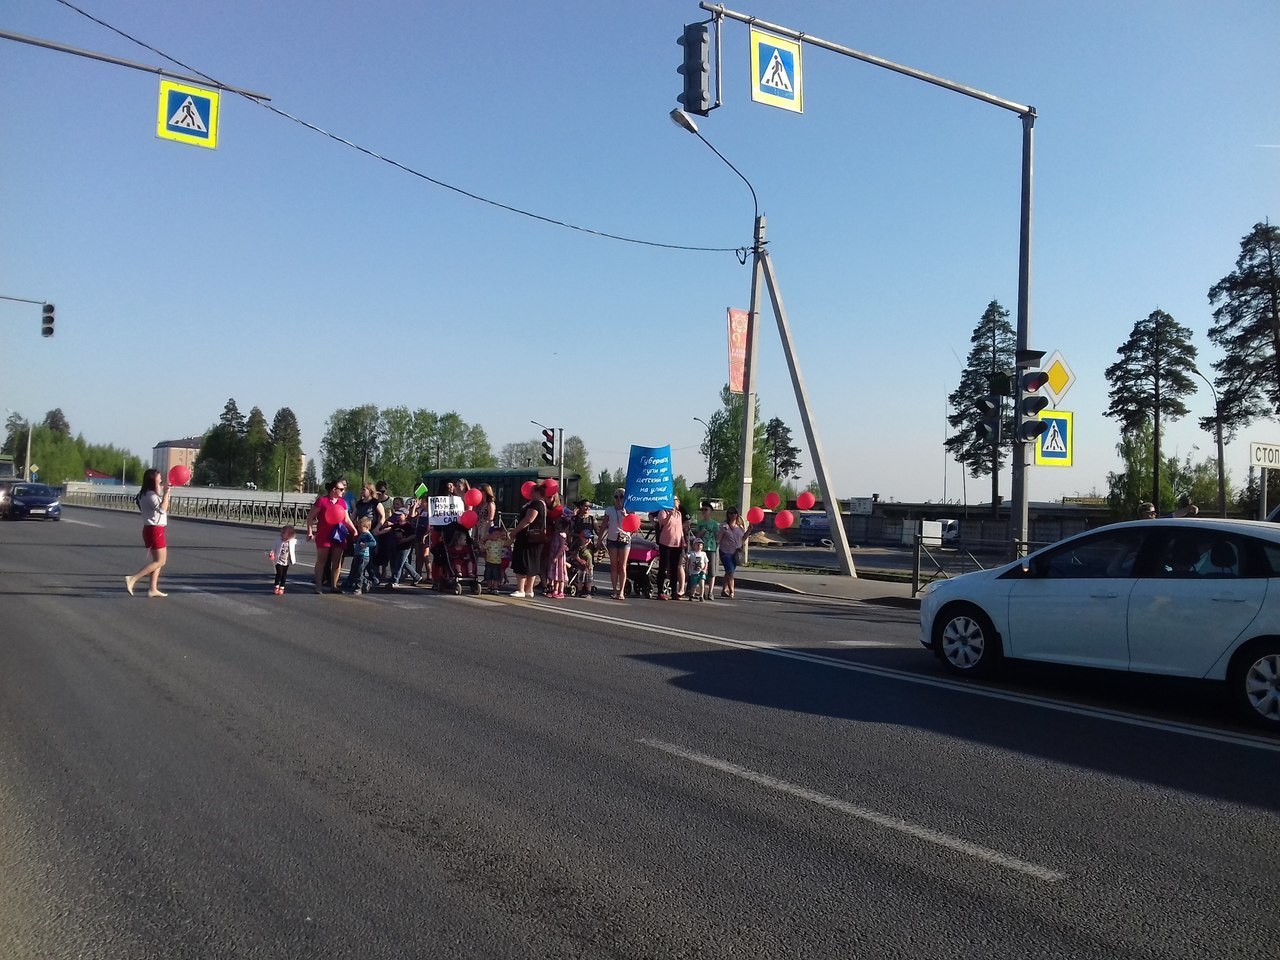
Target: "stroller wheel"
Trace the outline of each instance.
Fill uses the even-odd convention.
[[[471,592],[473,595],[477,595],[481,593],[481,584],[477,579],[472,585]]]
[[[569,585],[566,592],[571,597],[575,597],[579,595],[579,589],[576,583]]]
[[[461,595],[463,591],[462,590],[462,586],[460,582],[455,582],[453,585],[453,591],[454,595]]]

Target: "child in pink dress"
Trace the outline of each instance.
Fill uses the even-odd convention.
[[[550,534],[546,548],[547,556],[546,563],[548,584],[546,596],[550,598],[561,599],[565,598],[564,588],[568,578],[567,555],[567,534],[571,525],[566,517],[556,522],[554,529]]]

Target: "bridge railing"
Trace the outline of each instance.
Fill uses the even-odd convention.
[[[169,513],[171,517],[238,523],[257,526],[277,527],[288,523],[300,528],[304,525],[312,503],[258,499],[234,499],[185,495],[171,499]],[[133,512],[138,509],[132,493],[68,491],[61,496],[62,503],[70,505]]]

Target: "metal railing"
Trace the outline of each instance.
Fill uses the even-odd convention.
[[[991,566],[1002,565],[1047,545],[1047,542],[1021,541],[970,541],[952,546],[940,545],[938,537],[918,534],[914,537],[912,579],[912,598],[916,597],[924,586],[931,582],[987,568],[974,554],[982,554]]]
[[[170,503],[169,516],[174,517],[272,527],[289,524],[302,528],[312,504],[287,501],[235,499],[183,496],[173,498]],[[130,512],[138,510],[133,493],[67,491],[61,497],[63,504]]]

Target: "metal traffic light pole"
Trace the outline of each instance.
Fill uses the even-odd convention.
[[[796,41],[818,47],[958,93],[1017,114],[1022,121],[1022,149],[1020,207],[1019,258],[1016,350],[1027,350],[1030,338],[1031,239],[1033,164],[1033,127],[1037,114],[1034,107],[1012,101],[900,64],[748,15],[728,10],[721,5],[703,1],[698,6],[718,18],[729,18]],[[1012,453],[1012,499],[1013,539],[1020,544],[1027,540],[1028,508],[1026,473],[1028,451],[1025,444],[1015,443]]]

